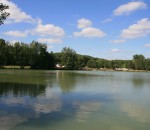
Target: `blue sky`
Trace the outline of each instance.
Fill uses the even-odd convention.
[[[143,54],[146,58],[150,58],[150,0],[27,0],[0,0],[3,3],[9,5],[10,17],[6,20],[4,25],[0,26],[0,37],[10,42],[21,41],[28,43],[32,42],[34,40],[44,43],[48,44],[48,50],[55,52],[60,52],[64,46],[74,49],[77,53],[94,56],[95,57],[110,59],[131,59],[134,54]]]

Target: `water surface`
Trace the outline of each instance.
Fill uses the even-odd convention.
[[[90,129],[97,130],[150,130],[150,73],[140,72],[141,73],[131,72],[118,72],[84,71],[44,71],[22,70],[0,70],[0,130],[92,130]]]

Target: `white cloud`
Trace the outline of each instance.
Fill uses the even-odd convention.
[[[55,38],[40,38],[39,37],[38,42],[43,43],[50,43],[48,44],[57,43],[62,43],[62,40],[58,38],[59,39]]]
[[[48,24],[44,25],[43,24],[39,24],[33,31],[33,34],[37,34],[43,36],[49,36],[62,37],[66,34],[65,33],[63,29],[59,27],[52,24]]]
[[[77,24],[78,28],[84,28],[92,26],[92,22],[90,20],[83,18],[79,20],[78,21],[78,26]]]
[[[52,49],[54,47],[49,45],[47,47],[48,49]]]
[[[119,43],[123,43],[127,41],[124,39],[120,39],[118,40],[111,40],[110,43],[117,43],[115,44]]]
[[[10,31],[3,33],[6,35],[8,35],[14,37],[18,37],[22,38],[27,36],[30,31],[28,30],[24,31],[23,32],[21,31]]]
[[[129,38],[129,39],[141,37],[146,36],[149,34],[150,34],[150,20],[146,19],[148,18],[143,18],[145,19],[142,19],[135,24],[131,25],[126,29],[122,30],[121,37],[124,38]]]
[[[116,16],[123,15],[127,15],[137,10],[146,9],[147,9],[147,4],[143,2],[139,2],[141,1],[137,2],[130,2],[126,4],[120,6],[115,10],[114,10],[113,14]]]
[[[22,31],[10,31],[3,33],[6,35],[8,35],[16,37],[25,37],[29,34],[35,35],[46,36],[62,37],[66,34],[65,33],[63,29],[59,27],[52,24],[48,24],[44,25],[42,24],[38,24],[40,25],[36,25],[38,26],[34,29]]]
[[[32,22],[30,23],[37,21],[34,19],[29,15],[20,9],[16,4],[11,1],[5,0],[0,0],[1,2],[1,3],[5,4],[9,6],[9,9],[6,11],[11,14],[10,15],[7,22],[5,23],[11,23],[26,22]]]
[[[150,47],[150,44],[146,44],[143,46],[147,47]]]
[[[111,52],[116,53],[121,52],[119,49],[112,49]]]
[[[79,32],[75,32],[74,35],[74,36],[79,37],[90,37],[88,38],[95,37],[104,37],[106,34],[102,31],[99,29],[91,27],[88,27],[83,29]]]
[[[108,18],[103,21],[101,22],[104,23],[105,23],[113,21],[113,19],[112,18]]]

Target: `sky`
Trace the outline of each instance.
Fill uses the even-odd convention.
[[[69,47],[75,50],[78,54],[90,55],[94,57],[109,59],[132,59],[134,54],[143,54],[146,58],[150,58],[150,0],[0,0],[0,3],[3,3],[9,6],[9,10],[6,11],[10,13],[10,17],[6,20],[4,24],[0,26],[0,38],[2,38],[13,43],[17,41],[21,42],[30,43],[34,40],[43,43],[47,44],[49,52],[60,52],[63,47]]]

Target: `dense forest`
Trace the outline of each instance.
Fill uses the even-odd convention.
[[[132,60],[109,60],[98,58],[92,57],[87,55],[83,55],[77,54],[74,50],[70,48],[64,47],[61,52],[57,53],[50,52],[50,54],[47,50],[47,45],[34,41],[32,43],[28,44],[21,42],[17,42],[13,44],[9,42],[7,42],[3,39],[0,39],[0,68],[4,68],[4,66],[18,66],[22,69],[26,66],[30,66],[31,69],[57,69],[56,64],[60,66],[59,68],[64,67],[63,69],[75,70],[88,68],[103,69],[109,69],[124,68],[136,70],[150,70],[150,58],[146,59],[143,55],[139,54],[134,55]]]

